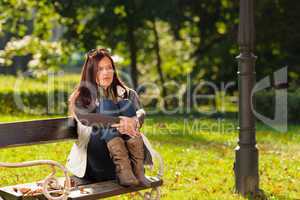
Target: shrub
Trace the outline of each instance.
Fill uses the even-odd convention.
[[[256,94],[255,97],[255,101],[256,111],[265,116],[270,118],[274,118],[275,108],[275,90],[271,90],[266,92]],[[293,91],[289,91],[287,97],[288,121],[291,122],[299,122],[300,116],[300,89]]]

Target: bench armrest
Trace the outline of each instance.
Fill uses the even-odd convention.
[[[52,173],[45,178],[42,183],[42,191],[46,198],[54,200],[62,200],[67,199],[71,189],[71,183],[69,175],[67,170],[64,166],[59,163],[55,161],[49,160],[37,160],[33,161],[29,161],[18,163],[10,163],[0,162],[0,167],[13,168],[27,167],[31,166],[46,165],[50,165],[52,169]],[[65,178],[65,182],[64,186],[61,186],[62,190],[57,191],[57,192],[61,192],[63,193],[59,196],[52,196],[50,191],[48,190],[48,186],[50,182],[54,182],[58,187],[59,183],[58,180],[54,175],[56,174],[56,170],[55,167],[57,167],[63,171],[64,173]]]

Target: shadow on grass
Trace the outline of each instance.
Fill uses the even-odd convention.
[[[260,189],[258,195],[254,197],[249,196],[249,197],[246,198],[249,200],[274,200],[272,199],[281,200],[298,200],[293,198],[283,196],[281,195],[277,195],[270,193],[265,192],[265,191]]]
[[[224,150],[229,150],[227,149],[234,151],[235,146],[220,142],[216,141],[212,141],[205,138],[205,136],[199,135],[192,135],[172,134],[152,134],[147,137],[152,141],[158,143],[166,144],[174,146],[178,146],[182,148],[190,148],[192,147],[199,150],[212,151],[219,153],[222,156],[224,156]]]
[[[232,153],[233,155],[234,151],[234,146],[219,142],[214,141],[210,141],[205,138],[205,136],[197,135],[185,135],[175,134],[171,135],[163,134],[156,134],[154,135],[149,135],[149,138],[153,141],[158,143],[171,145],[175,146],[179,146],[181,148],[189,148],[193,147],[199,150],[204,151],[213,151],[220,155],[222,157],[227,156],[225,155],[229,152],[223,151],[226,149],[233,152]],[[260,190],[259,194],[255,197],[246,197],[246,199],[251,200],[296,200],[293,198],[266,192],[262,190]],[[233,159],[232,162],[234,161]]]
[[[190,117],[201,118],[222,118],[233,119],[237,119],[238,117],[238,112],[218,112],[211,114],[207,114],[195,111],[191,111],[190,113],[182,113],[170,114],[166,114],[162,112],[155,113],[147,115],[150,117],[163,117],[161,116],[168,117],[177,117],[186,118]]]

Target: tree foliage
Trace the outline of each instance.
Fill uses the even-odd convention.
[[[29,0],[1,0],[0,34],[1,60],[2,65],[14,65],[14,57],[29,55],[28,66],[34,70],[53,68],[57,68],[67,61],[68,55],[75,53],[81,53],[98,46],[109,47],[113,53],[122,57],[121,67],[129,72],[134,87],[145,80],[158,81],[162,84],[167,80],[172,80],[184,83],[187,73],[195,84],[201,80],[219,82],[236,80],[237,62],[235,58],[239,53],[236,40],[237,36],[238,17],[239,7],[238,1],[222,0],[169,0],[161,1],[131,0],[101,1],[93,0],[87,1],[43,0],[39,1]],[[256,18],[256,48],[255,53],[258,57],[256,70],[259,78],[269,75],[278,68],[289,65],[289,76],[296,84],[299,77],[299,41],[299,28],[300,2],[296,1],[277,0],[275,1],[267,0],[265,1],[257,1],[255,8]]]

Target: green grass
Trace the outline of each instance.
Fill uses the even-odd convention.
[[[58,75],[46,77],[38,79],[34,79],[29,77],[25,77],[19,76],[19,77],[7,75],[0,75],[0,91],[16,91],[16,89],[20,91],[30,92],[31,91],[42,91],[55,90],[72,91],[74,87],[79,83],[77,82],[81,79],[79,74],[70,74],[70,73],[66,75]]]
[[[235,129],[236,125],[236,120],[203,118],[195,118],[191,117],[186,119],[180,116],[148,116],[143,131],[149,138],[152,142],[154,148],[158,150],[164,159],[165,164],[164,185],[162,188],[162,198],[167,200],[178,199],[244,199],[233,192],[234,186],[234,175],[232,170],[234,158],[234,149],[236,145],[238,135]],[[277,200],[300,198],[300,125],[290,125],[288,133],[282,133],[276,132],[262,124],[258,124],[257,129],[257,138],[260,157],[259,165],[260,183],[260,187],[265,193],[268,199]],[[65,163],[66,157],[71,147],[72,142],[59,143],[4,149],[0,150],[0,161],[18,162],[27,160],[44,159],[50,159]],[[46,167],[29,167],[31,168],[11,169],[0,168],[0,186],[10,185],[22,182],[28,182],[40,180],[46,176],[51,171]],[[38,116],[1,116],[0,121],[15,121],[41,118]],[[124,195],[120,197],[114,197],[110,199],[129,199],[128,195]]]

